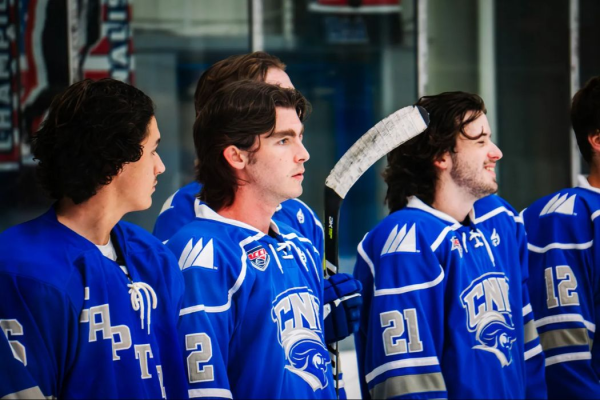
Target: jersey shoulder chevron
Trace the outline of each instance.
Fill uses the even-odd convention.
[[[570,215],[574,215],[575,202],[576,198],[576,194],[569,195],[569,193],[563,193],[565,194],[558,193],[546,204],[540,213],[540,217],[546,215],[554,213],[561,214]]]

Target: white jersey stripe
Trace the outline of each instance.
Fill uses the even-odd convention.
[[[449,226],[445,228],[444,229],[437,238],[431,246],[431,251],[435,252],[450,231],[454,231],[453,227]]]
[[[532,312],[532,309],[531,304],[528,304],[524,307],[523,308],[522,313],[523,317],[527,315]]]
[[[539,344],[533,348],[529,350],[524,353],[524,357],[525,361],[526,361],[535,356],[542,353],[543,350],[541,344]]]
[[[563,314],[559,315],[545,317],[535,321],[536,328],[547,325],[556,323],[571,322],[580,322],[584,324],[589,331],[595,332],[595,324],[591,322],[585,320],[582,315],[578,314]]]
[[[214,397],[222,398],[233,399],[231,391],[226,389],[189,389],[188,392],[190,398]]]
[[[549,357],[547,357],[545,361],[546,367],[559,363],[566,362],[582,360],[591,360],[591,352],[579,352],[577,353],[570,353]]]
[[[366,238],[366,234],[362,241],[358,244],[357,249],[357,250],[359,254],[367,264],[369,266],[371,273],[374,279],[375,272],[374,271],[374,264],[370,258],[368,256],[365,251],[363,247],[363,243]]]
[[[537,253],[545,253],[550,250],[555,249],[560,249],[565,250],[569,249],[578,250],[584,250],[592,247],[593,243],[593,240],[585,243],[552,243],[547,245],[543,247],[539,247],[532,244],[528,242],[528,250]]]
[[[473,221],[476,225],[491,218],[502,213],[505,213],[513,217],[515,217],[514,213],[506,208],[504,207],[499,207],[487,213],[480,217],[476,217]]]
[[[197,312],[204,311],[205,311],[205,306],[203,305],[195,305],[197,306],[192,306],[184,308],[181,309],[179,314],[180,318],[181,316]]]
[[[379,366],[372,371],[366,375],[366,382],[368,383],[378,376],[390,370],[410,367],[431,366],[435,365],[439,365],[439,361],[437,357],[426,357],[424,358],[418,358],[399,360],[389,362]]]
[[[431,288],[439,284],[444,279],[445,275],[444,271],[441,265],[439,265],[440,269],[440,274],[435,279],[431,281],[418,284],[410,285],[397,288],[383,289],[375,289],[374,296],[381,296],[388,295],[401,294],[413,291]]]

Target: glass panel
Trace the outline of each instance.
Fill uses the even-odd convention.
[[[414,1],[306,1],[264,1],[265,50],[280,57],[287,66],[287,71],[295,85],[312,103],[313,111],[306,124],[305,144],[312,156],[306,167],[307,171],[302,198],[323,218],[323,195],[325,178],[335,163],[356,140],[377,122],[397,109],[416,102],[416,59]],[[381,162],[367,172],[350,191],[343,204],[340,225],[340,246],[341,270],[351,272],[358,242],[387,212],[383,204],[385,186],[380,174],[385,163]],[[352,3],[362,4],[353,8]]]
[[[151,209],[141,212],[129,214],[125,218],[151,231],[164,201],[179,188],[193,180],[195,151],[193,146],[192,131],[195,114],[193,96],[199,76],[212,64],[231,55],[248,52],[248,8],[245,1],[235,0],[133,0],[133,26],[136,66],[136,85],[156,102],[156,116],[162,136],[159,152],[166,167],[166,172],[160,176]]]

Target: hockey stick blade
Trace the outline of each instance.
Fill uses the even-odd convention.
[[[336,164],[328,176],[325,183],[325,222],[326,226],[325,243],[325,268],[328,275],[335,274],[339,265],[338,242],[339,215],[342,202],[350,189],[365,172],[382,157],[412,138],[423,132],[429,124],[429,117],[427,111],[419,106],[408,106],[397,111],[380,121],[355,142]]]

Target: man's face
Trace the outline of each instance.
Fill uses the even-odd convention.
[[[272,135],[266,134],[261,135],[259,141],[259,149],[251,157],[250,161],[246,167],[246,177],[256,195],[268,204],[277,205],[283,201],[301,196],[302,190],[302,182],[304,178],[304,164],[310,157],[302,142],[304,128],[294,109],[277,107],[275,130]]]
[[[165,167],[160,157],[157,152],[157,147],[160,141],[160,133],[158,129],[156,120],[153,116],[147,128],[148,133],[146,139],[142,142],[143,150],[142,156],[137,162],[125,164],[122,170],[112,181],[117,187],[120,199],[120,204],[126,208],[126,212],[144,210],[150,207],[152,203],[151,196],[155,190],[157,182],[157,176],[165,171]]]
[[[461,188],[476,199],[478,199],[497,192],[498,188],[495,170],[496,162],[502,157],[502,153],[498,147],[491,141],[491,132],[487,117],[483,114],[465,127],[465,133],[472,137],[482,136],[473,141],[461,134],[458,135],[455,149],[455,153],[450,153],[452,164],[450,171],[450,176],[459,188]],[[471,114],[467,114],[465,118],[468,118]]]
[[[295,88],[286,72],[278,68],[272,67],[267,70],[265,78],[265,83],[271,84],[273,85],[277,85],[284,88],[292,89]]]

